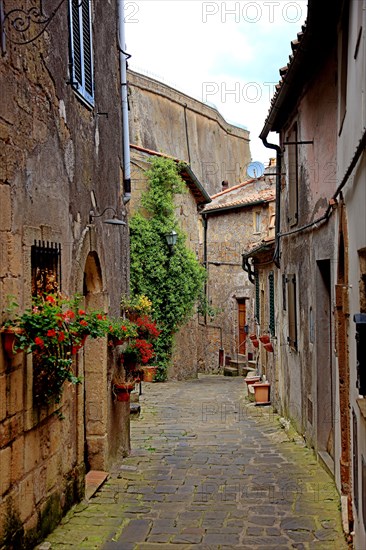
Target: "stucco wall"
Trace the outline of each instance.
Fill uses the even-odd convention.
[[[354,542],[355,548],[366,548],[366,530],[363,519],[365,512],[362,508],[362,495],[365,490],[362,485],[362,460],[366,461],[366,410],[362,405],[365,400],[359,400],[359,391],[356,384],[357,368],[356,328],[353,318],[354,313],[365,312],[361,299],[360,289],[362,285],[361,278],[362,268],[361,255],[365,255],[366,241],[365,209],[366,205],[366,157],[364,149],[343,190],[345,217],[348,231],[348,258],[349,264],[347,285],[349,300],[349,320],[346,343],[349,354],[349,387],[351,431],[351,457],[353,454],[352,481],[352,492],[355,537]],[[361,3],[349,2],[350,9],[349,42],[347,64],[347,86],[346,111],[344,121],[339,120],[339,132],[337,155],[337,176],[338,182],[342,181],[356,152],[361,136],[365,134],[366,118],[364,89],[366,57],[366,40],[365,36],[366,14],[362,7]],[[341,225],[341,208],[337,207],[337,225]],[[357,56],[353,47],[360,37]],[[338,247],[338,234],[335,233],[335,247]],[[352,420],[353,414],[356,422],[354,430]],[[358,504],[354,497],[358,491]],[[333,271],[337,276],[337,264]],[[339,74],[341,75],[342,68],[340,63]],[[364,32],[359,34],[362,27]],[[355,440],[358,447],[356,452]]]
[[[31,303],[31,248],[35,240],[56,242],[61,244],[62,292],[67,295],[90,292],[86,297],[86,305],[96,301],[114,313],[118,312],[121,293],[126,290],[128,277],[128,238],[126,229],[103,225],[100,219],[89,227],[89,211],[100,212],[107,206],[119,207],[121,150],[118,74],[119,69],[116,36],[116,6],[97,0],[93,4],[93,20],[98,21],[94,31],[95,107],[89,110],[78,98],[68,83],[68,3],[63,4],[45,34],[33,43],[15,47],[7,40],[7,52],[0,65],[1,97],[0,108],[0,305],[2,322],[7,294],[14,295],[22,309]],[[94,343],[94,357],[88,359],[80,351],[74,366],[80,376],[87,375],[83,385],[73,390],[66,388],[62,408],[65,419],[61,421],[33,403],[31,358],[20,356],[10,361],[0,349],[0,538],[3,532],[9,504],[27,530],[32,530],[35,537],[44,535],[75,500],[82,496],[84,477],[84,426],[89,431],[88,452],[90,465],[107,469],[118,442],[128,446],[128,412],[113,407],[106,342]],[[84,274],[87,258],[92,253],[100,262],[100,280],[97,287],[85,285]],[[89,391],[93,369],[98,371],[97,383],[100,389],[97,401]],[[84,404],[90,425],[84,424]],[[99,407],[101,394],[105,399],[104,407]],[[114,429],[116,423],[120,428],[117,438]],[[88,401],[84,403],[84,383]],[[98,112],[109,113],[99,117]]]
[[[246,168],[251,159],[249,148],[249,132],[226,122],[218,111],[160,82],[134,72],[128,71],[130,118],[130,139],[132,144],[173,156],[187,162],[210,195],[221,191],[221,181],[228,180],[230,187],[247,179]]]
[[[283,414],[290,416],[301,433],[320,450],[329,451],[335,447],[334,440],[339,438],[339,423],[334,425],[334,431],[328,430],[328,441],[319,445],[320,425],[328,421],[321,416],[324,406],[337,408],[335,387],[336,379],[332,341],[334,334],[321,318],[322,314],[318,292],[321,284],[320,269],[322,260],[333,264],[335,257],[333,239],[334,223],[333,219],[313,230],[300,232],[290,236],[281,238],[280,272],[277,287],[279,318],[278,332],[280,356],[279,391]],[[299,197],[298,202],[298,224],[293,228],[288,225],[288,177],[283,177],[281,189],[281,231],[285,232],[302,226],[320,217],[325,211],[336,186],[336,166],[335,153],[337,136],[335,110],[337,89],[335,80],[336,56],[334,50],[319,73],[309,85],[281,134],[282,143],[287,140],[290,128],[296,121],[298,130],[298,141],[313,140],[313,144],[298,144]],[[288,345],[288,308],[284,309],[283,297],[288,291],[288,284],[283,290],[283,277],[296,274],[297,350]],[[324,377],[328,377],[327,395],[319,395],[318,385],[326,386]],[[285,147],[283,172],[288,170],[288,156],[289,146]],[[315,335],[312,334],[312,322],[316,328]],[[331,289],[335,281],[330,281]],[[330,299],[333,300],[332,289]]]

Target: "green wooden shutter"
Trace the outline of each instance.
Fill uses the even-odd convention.
[[[291,347],[296,350],[298,345],[297,338],[297,319],[296,296],[296,275],[289,275],[287,279],[288,287],[288,327],[289,332],[288,337],[288,342]]]
[[[255,277],[255,318],[258,324],[260,323],[260,293],[259,274],[256,270],[254,275]]]
[[[272,336],[275,336],[275,306],[274,285],[274,274],[272,270],[269,274],[268,278],[269,284],[269,329]]]

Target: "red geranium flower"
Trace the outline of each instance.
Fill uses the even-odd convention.
[[[52,338],[53,337],[57,336],[56,335],[56,333],[55,329],[49,329],[47,333],[47,336]]]
[[[36,345],[37,345],[42,348],[44,347],[44,342],[42,338],[38,337],[36,337],[34,341]]]
[[[84,326],[88,326],[88,324],[85,320],[81,320],[80,323],[80,325]]]
[[[65,336],[64,332],[60,332],[58,336],[58,341],[61,342],[65,340]]]
[[[80,316],[81,315],[85,315],[86,313],[87,312],[81,309],[80,308],[78,312]]]
[[[46,297],[46,301],[47,301],[52,304],[55,304],[56,302],[55,298],[52,296],[48,296]]]

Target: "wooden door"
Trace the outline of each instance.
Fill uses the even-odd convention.
[[[246,305],[245,300],[238,300],[238,326],[239,334],[238,343],[239,341],[238,348],[238,353],[242,354],[246,354],[246,339],[247,335],[245,331],[246,319]]]

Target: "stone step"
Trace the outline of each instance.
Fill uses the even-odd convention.
[[[224,369],[224,376],[237,376],[239,375],[237,367],[229,366],[225,366]]]

